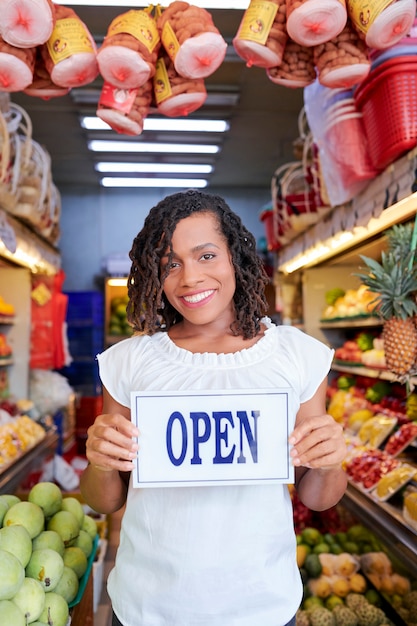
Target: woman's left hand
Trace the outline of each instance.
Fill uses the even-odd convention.
[[[314,416],[298,416],[296,425],[288,441],[292,447],[290,453],[294,467],[302,466],[313,469],[327,469],[340,468],[343,461],[346,455],[346,444],[344,439],[342,426],[334,420],[333,416],[326,414]]]

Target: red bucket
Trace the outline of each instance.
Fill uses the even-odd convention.
[[[370,72],[367,79],[360,84],[354,94],[357,107],[362,113],[364,126],[368,141],[369,152],[372,163],[375,168],[381,170],[417,145],[417,61],[413,61],[408,57],[398,57],[386,61]]]

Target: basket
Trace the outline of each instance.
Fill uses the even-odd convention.
[[[306,179],[302,161],[285,163],[274,172],[271,183],[271,189],[275,237],[282,246],[319,219],[314,201],[314,191]]]
[[[358,109],[362,112],[365,131],[368,139],[369,154],[373,165],[376,169],[383,169],[402,155],[416,146],[417,142],[417,61],[412,60],[408,57],[398,57],[386,61],[373,70],[365,81],[359,85],[354,95]]]
[[[320,159],[319,148],[317,144],[314,140],[313,134],[310,131],[305,140],[303,154],[303,166],[305,177],[313,192],[313,200],[320,217],[323,214],[327,213],[331,207],[326,188],[325,182],[323,177]]]

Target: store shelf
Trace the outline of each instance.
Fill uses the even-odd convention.
[[[320,321],[320,329],[339,329],[343,328],[344,329],[370,327],[374,328],[381,326],[381,320],[377,317],[359,317],[357,318],[349,318],[337,319],[333,321],[329,320],[324,321]]]
[[[377,502],[368,494],[349,484],[341,503],[357,518],[365,525],[373,530],[381,541],[413,576],[417,578],[417,534],[411,527],[407,525],[399,509],[386,502]]]
[[[54,453],[58,442],[58,433],[54,430],[50,430],[43,439],[15,462],[0,473],[0,493],[14,493],[30,472],[40,466],[44,458]]]
[[[336,371],[350,374],[354,375],[380,379],[385,380],[391,382],[395,382],[398,380],[395,376],[391,371],[383,369],[370,368],[363,366],[352,366],[333,363],[332,366],[332,371]],[[417,379],[413,379],[415,384],[417,384]]]
[[[14,362],[12,358],[2,358],[4,359],[0,359],[0,368],[3,367],[13,365],[13,361]]]
[[[0,325],[7,325],[7,326],[15,324],[17,318],[13,317],[0,316]]]

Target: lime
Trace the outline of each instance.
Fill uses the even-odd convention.
[[[307,598],[306,598],[303,603],[303,608],[307,610],[319,606],[321,607],[325,605],[324,604],[323,600],[317,596],[311,596]]]
[[[325,601],[325,607],[331,610],[337,605],[344,605],[344,602],[342,598],[334,594],[331,594]]]
[[[329,553],[330,551],[330,547],[327,543],[323,542],[320,542],[320,543],[314,546],[313,549],[313,553],[318,554],[325,553]]]
[[[122,303],[120,303],[115,309],[115,314],[121,319],[125,319],[127,314],[126,309],[126,304]]]
[[[310,527],[304,528],[301,534],[303,542],[311,546],[314,546],[322,542],[322,535],[316,528]]]

